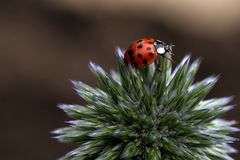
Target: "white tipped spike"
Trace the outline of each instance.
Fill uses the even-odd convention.
[[[119,47],[116,48],[116,53],[118,57],[123,58],[124,56],[124,51]]]

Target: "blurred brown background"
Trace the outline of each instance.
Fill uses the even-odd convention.
[[[59,143],[51,137],[50,131],[56,128],[65,126],[64,121],[68,119],[65,114],[55,106],[59,103],[84,103],[74,92],[68,79],[80,80],[94,86],[98,85],[87,67],[90,60],[102,65],[107,70],[116,67],[114,51],[116,46],[127,47],[132,41],[144,37],[151,37],[158,38],[166,42],[174,43],[175,62],[179,62],[185,53],[191,53],[193,58],[204,57],[197,79],[201,79],[209,75],[221,73],[222,77],[209,97],[215,97],[236,95],[233,103],[239,104],[240,100],[240,72],[239,68],[240,48],[240,0],[214,0],[210,1],[172,0],[168,1],[150,0],[123,0],[119,1],[111,0],[35,0],[0,0],[0,7],[0,123],[1,127],[0,138],[0,159],[17,160],[53,160],[68,152],[73,146]],[[240,121],[240,110],[239,106],[226,115],[225,118]],[[236,154],[232,156],[239,160],[240,155]],[[240,149],[238,141],[234,146]]]

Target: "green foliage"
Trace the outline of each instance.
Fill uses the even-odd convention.
[[[90,62],[90,68],[98,80],[101,89],[91,87],[81,82],[76,81],[72,81],[75,89],[80,96],[87,102],[86,106],[61,104],[59,107],[75,120],[69,121],[69,126],[54,131],[58,140],[62,142],[73,143],[78,147],[60,159],[65,160],[171,160],[233,160],[228,154],[236,151],[228,145],[236,139],[228,135],[239,130],[232,126],[235,122],[221,119],[221,115],[233,107],[228,105],[232,97],[203,100],[211,90],[217,81],[218,76],[211,76],[199,82],[194,82],[194,78],[201,62],[198,59],[190,64],[190,56],[186,56],[174,70],[171,69],[171,61],[165,58],[160,58],[158,64],[153,64],[146,68],[140,70],[124,64],[122,56],[122,51],[118,48],[118,71],[110,74],[106,72],[99,66]],[[160,72],[157,68],[161,68]]]

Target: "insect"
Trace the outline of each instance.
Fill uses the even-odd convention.
[[[172,47],[175,45],[169,45],[159,40],[152,38],[143,38],[136,41],[135,41],[129,46],[124,54],[124,61],[127,65],[130,64],[135,67],[138,68],[144,68],[148,65],[156,61],[159,55],[163,57],[165,57],[171,60],[173,60],[167,56],[165,55],[168,54],[172,55]]]

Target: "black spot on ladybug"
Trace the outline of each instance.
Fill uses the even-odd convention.
[[[146,65],[147,64],[147,60],[145,59],[144,58],[142,62],[144,62],[142,63]]]
[[[141,39],[137,41],[138,43],[143,41],[141,40],[143,39]]]
[[[136,47],[138,48],[142,48],[143,46],[144,45],[140,44]]]
[[[154,44],[154,42],[149,42],[149,44]]]
[[[140,53],[139,52],[137,56],[139,57],[137,58],[142,58],[142,54]]]
[[[130,61],[133,62],[134,61],[134,57],[132,56],[130,56]]]
[[[155,53],[151,52],[148,54],[152,57],[155,55],[153,54]]]
[[[147,47],[146,50],[151,50],[151,47]]]
[[[128,55],[131,56],[133,55],[133,50],[130,49],[128,52]]]

